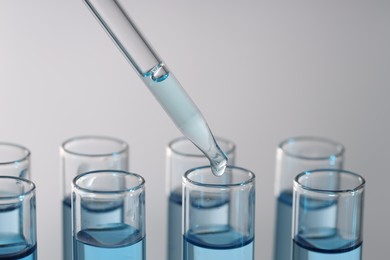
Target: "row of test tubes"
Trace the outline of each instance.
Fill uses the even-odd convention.
[[[361,176],[343,169],[344,148],[341,144],[324,138],[308,137],[297,137],[281,142],[277,149],[275,190],[276,198],[274,260],[362,259],[362,227],[364,180]],[[129,171],[129,148],[126,142],[115,138],[96,136],[83,136],[67,140],[61,146],[60,151],[63,192],[63,260],[136,259],[146,259],[145,194],[145,179],[140,175]],[[168,209],[167,260],[201,260],[215,258],[253,260],[255,249],[255,175],[249,170],[234,165],[236,160],[236,145],[230,140],[217,138],[218,143],[228,156],[230,165],[220,178],[212,174],[206,158],[187,138],[178,138],[168,143],[166,151],[166,176]],[[30,180],[30,151],[22,146],[0,142],[0,259],[37,259],[35,185]]]

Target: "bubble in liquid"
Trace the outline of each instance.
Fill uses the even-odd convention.
[[[169,75],[169,73],[165,67],[164,64],[157,64],[151,71],[151,77],[153,81],[159,82],[165,80]]]

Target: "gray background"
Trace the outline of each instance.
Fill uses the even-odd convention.
[[[390,43],[390,1],[252,1],[204,0],[190,1],[168,0],[130,1],[125,4],[136,23],[179,80],[205,116],[214,134],[234,140],[237,145],[237,163],[257,173],[256,259],[271,259],[272,251],[275,201],[273,191],[275,156],[275,148],[280,141],[290,136],[303,135],[323,136],[342,142],[346,148],[346,168],[362,174],[367,180],[364,231],[364,259],[383,259],[389,245],[390,219],[388,193],[390,178],[387,163],[390,159],[389,123]],[[59,145],[67,138],[83,134],[97,134],[114,136],[129,142],[131,149],[131,170],[144,176],[147,183],[147,259],[162,259],[165,254],[166,220],[166,201],[161,199],[165,193],[165,146],[173,138],[181,135],[148,90],[80,0],[36,0],[32,1],[0,0],[0,109],[1,117],[0,140],[23,144],[32,150],[32,177],[38,188],[38,247],[40,259],[60,259],[61,249]]]

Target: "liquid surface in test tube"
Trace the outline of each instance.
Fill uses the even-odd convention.
[[[128,225],[121,224],[113,226],[108,225],[98,229],[91,229],[83,230],[77,233],[74,245],[77,247],[77,254],[76,259],[81,260],[108,260],[106,259],[125,260],[131,259],[138,260],[145,260],[145,239],[139,230]]]
[[[94,223],[98,221],[105,222],[109,223],[111,221],[120,219],[122,214],[123,209],[117,205],[114,205],[110,208],[100,208],[98,204],[94,205],[91,202],[92,207],[82,207],[85,216],[88,216],[90,220],[90,223]],[[72,225],[71,204],[71,200],[68,195],[63,201],[63,223],[64,237],[63,235],[64,243],[64,260],[72,260]],[[95,210],[92,209],[95,207]]]
[[[210,260],[220,259],[229,260],[253,260],[253,254],[254,250],[253,245],[253,237],[247,237],[232,229],[227,226],[215,226],[215,232],[210,232],[214,228],[210,228],[209,232],[200,233],[193,233],[189,232],[183,239],[184,260],[191,260],[195,259]]]
[[[162,65],[158,65],[150,71],[144,74],[143,81],[158,100],[165,110],[175,123],[182,133],[202,151],[210,161],[213,174],[219,176],[224,173],[227,163],[227,157],[217,144],[205,120],[197,108],[176,79],[172,73],[157,74],[162,70]]]
[[[275,243],[274,256],[274,260],[291,260],[291,254],[292,242],[291,238],[292,218],[292,210],[293,196],[292,191],[285,191],[280,194],[277,200],[276,232]],[[316,200],[306,200],[304,206],[307,216],[317,220],[315,221],[323,224],[321,225],[335,226],[337,213],[336,206],[335,202],[327,202]]]
[[[337,234],[337,230],[328,228],[316,231],[316,235],[312,237],[306,238],[298,236],[294,239],[293,247],[293,251],[294,259],[305,260],[361,260],[361,254],[362,244],[352,240],[348,240],[342,237]]]
[[[33,246],[29,245],[24,241],[12,241],[13,244],[2,246],[0,249],[0,259],[4,259],[27,260],[36,260],[37,256],[36,245]],[[15,252],[16,249],[18,251],[15,253],[8,253],[11,252]]]
[[[30,260],[34,260],[37,258],[36,249],[36,245],[32,245],[28,243],[24,237],[20,234],[20,230],[22,227],[21,219],[20,217],[22,209],[22,204],[16,203],[4,208],[4,207],[0,209],[0,225],[7,223],[7,229],[2,228],[3,232],[0,235],[0,259],[11,259]]]

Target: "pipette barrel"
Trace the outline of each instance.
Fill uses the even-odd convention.
[[[217,144],[202,114],[174,76],[145,39],[117,0],[84,0],[86,4],[123,54],[133,67],[155,97],[182,133],[202,151],[210,161],[214,175],[223,175],[227,162],[227,157]]]

